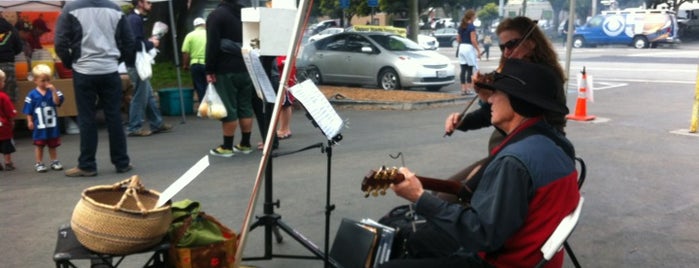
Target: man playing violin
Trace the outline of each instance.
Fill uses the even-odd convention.
[[[564,84],[549,67],[520,60],[511,59],[504,62],[501,72],[493,74],[492,80],[478,85],[483,90],[492,91],[487,100],[491,107],[491,123],[506,134],[504,140],[492,149],[482,166],[470,180],[477,182],[472,189],[473,193],[463,198],[470,198],[469,206],[451,203],[425,192],[420,182],[412,171],[405,167],[399,168],[406,180],[391,186],[397,195],[414,203],[415,211],[435,227],[434,231],[456,242],[453,248],[432,256],[422,256],[418,258],[396,259],[384,264],[381,268],[402,267],[532,267],[543,258],[540,249],[561,220],[576,208],[580,195],[578,190],[573,145],[544,119],[550,113],[568,113],[567,107],[556,100],[556,95]],[[444,242],[436,236],[413,236],[410,242],[428,246],[433,245],[444,248]],[[562,250],[549,262],[547,267],[561,267],[563,262]]]

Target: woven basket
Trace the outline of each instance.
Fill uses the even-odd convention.
[[[125,255],[145,250],[154,246],[160,242],[166,234],[172,219],[170,203],[157,208],[153,208],[158,200],[160,193],[152,190],[146,190],[141,183],[138,176],[134,175],[130,178],[112,185],[93,186],[84,190],[81,198],[74,209],[71,220],[71,226],[79,242],[88,249],[96,252],[117,255]]]

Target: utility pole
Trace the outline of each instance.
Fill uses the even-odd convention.
[[[409,15],[410,13],[409,25],[410,29],[409,34],[409,39],[410,39],[417,42],[417,38],[419,30],[418,21],[418,0],[410,0],[409,5]]]
[[[504,16],[504,4],[505,6],[504,0],[499,0],[498,13],[498,19],[502,19]]]
[[[575,20],[575,6],[576,0],[570,0],[569,7],[568,27],[567,31],[566,42],[566,50],[565,71],[566,77],[570,80],[571,78],[570,73],[570,69],[572,50],[572,43],[573,33],[575,28],[574,24]]]
[[[596,15],[597,11],[596,12],[597,8],[597,1],[599,0],[591,0],[591,15],[590,15],[591,17]]]

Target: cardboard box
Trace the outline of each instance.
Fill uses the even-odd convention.
[[[73,79],[55,79],[50,82],[64,94],[64,103],[58,109],[58,117],[75,116],[78,114],[75,99],[75,93],[73,87]],[[34,89],[36,86],[33,81],[17,81],[18,87],[17,98],[14,103],[16,109],[18,113],[15,119],[26,119],[26,115],[22,113],[25,98],[30,90]],[[124,93],[124,97],[133,93],[127,93],[127,88],[130,88],[131,83],[127,76],[122,76],[122,88]],[[126,107],[126,111],[128,111],[128,107]]]

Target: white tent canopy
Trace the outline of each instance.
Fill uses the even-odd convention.
[[[0,11],[60,11],[64,3],[60,1],[0,1]]]
[[[54,11],[60,11],[65,3],[65,2],[76,1],[74,0],[45,0],[41,1],[33,0],[25,1],[17,0],[0,0],[0,11],[25,11],[29,12]],[[120,5],[125,5],[130,3],[130,0],[111,0],[115,2]],[[156,2],[167,1],[169,0],[151,0],[151,2]]]

